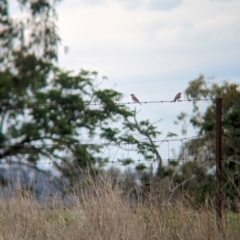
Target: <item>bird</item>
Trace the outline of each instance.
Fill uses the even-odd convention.
[[[173,101],[175,102],[181,98],[181,92],[179,92],[175,97]]]
[[[139,103],[141,106],[141,104],[138,99],[134,94],[131,94],[132,100],[135,102]]]

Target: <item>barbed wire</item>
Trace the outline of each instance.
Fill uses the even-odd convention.
[[[80,103],[82,104],[76,103],[63,104],[57,103],[45,103],[39,104],[33,103],[20,105],[10,106],[6,103],[7,104],[1,104],[0,107],[4,107],[7,109],[18,109],[29,108],[37,107],[53,106],[51,107],[58,106],[72,107],[89,106],[97,106],[116,105],[124,105],[139,104],[135,102],[118,102],[100,103],[96,103],[86,102],[84,103]],[[149,101],[143,101],[139,103],[144,104],[151,104],[168,103],[177,103],[186,102],[205,101],[212,101],[216,99],[209,98],[205,98],[199,99],[201,98],[197,98],[195,99],[190,99],[178,100],[175,102],[173,100],[169,100]]]
[[[106,163],[104,164],[111,163],[126,166],[133,164],[142,163],[156,163],[160,161],[164,161],[169,164],[171,164],[171,161],[181,162],[184,161],[194,161],[198,162],[215,161],[215,157],[210,158],[208,157],[198,157],[190,156],[192,157],[188,157],[172,158],[174,157],[166,158],[161,158],[160,160],[155,158],[151,159],[139,159],[135,160],[128,158],[121,160],[112,160],[104,161],[100,159],[94,159],[93,162],[98,163]],[[24,165],[33,167],[37,167],[37,165],[50,165],[55,163],[55,161],[49,160],[41,160],[41,162],[37,162],[31,164],[27,162],[21,162],[17,160],[8,160],[4,161],[0,161],[0,166],[3,165],[15,165],[13,164],[20,165]],[[239,164],[240,164],[240,161],[229,159],[230,158],[226,158],[221,160],[224,162],[233,162]],[[125,164],[126,160],[133,160],[130,162]],[[63,164],[65,160],[61,160],[61,163],[58,164]],[[59,159],[56,161],[60,161]]]
[[[121,159],[115,160],[102,160],[101,158],[95,157],[97,158],[93,160],[93,162],[98,163],[113,163],[122,164],[125,166],[142,162],[147,163],[153,163],[161,161],[163,161],[169,164],[168,160],[169,161],[179,162],[186,161],[196,161],[203,162],[210,161],[208,162],[214,161],[217,159],[214,157],[202,157],[188,156],[190,157],[185,157],[173,158],[175,157],[156,159],[158,158],[146,159],[136,159],[134,160],[129,157]],[[41,162],[32,163],[16,160],[9,160],[1,161],[0,159],[0,166],[6,164],[10,165],[14,164],[19,165],[24,165],[33,167],[37,167],[37,165],[42,165],[51,164],[55,163],[55,160],[41,160]],[[240,156],[235,156],[237,157],[222,158],[223,163],[224,162],[234,162],[240,164]],[[58,159],[59,164],[63,164],[65,162],[64,160],[60,160]],[[129,164],[125,163],[128,160],[132,160]]]
[[[142,140],[138,142],[123,142],[115,143],[111,142],[105,143],[100,143],[96,142],[92,143],[33,143],[29,144],[25,143],[21,144],[0,144],[0,147],[8,147],[12,146],[17,147],[22,147],[26,148],[31,147],[37,147],[50,146],[48,147],[55,146],[88,146],[92,147],[97,146],[95,147],[104,146],[112,146],[131,145],[136,145],[146,143],[151,141],[147,139],[146,140]],[[153,143],[172,142],[181,141],[185,141],[193,139],[198,139],[201,137],[208,135],[213,132],[199,135],[197,135],[189,137],[175,138],[170,139],[166,139],[152,140]],[[0,154],[1,156],[1,152]]]
[[[21,109],[39,107],[60,107],[58,106],[65,107],[72,107],[91,106],[98,106],[117,105],[136,105],[140,104],[135,102],[131,102],[127,101],[129,102],[119,102],[99,103],[86,102],[80,103],[70,103],[66,104],[54,103],[42,103],[40,104],[36,103],[32,103],[19,105],[19,104],[14,106],[9,104],[10,103],[0,104],[0,107],[11,110],[12,109]],[[215,98],[196,98],[194,99],[186,99],[178,100],[174,102],[173,100],[167,100],[147,101],[140,101],[141,104],[153,104],[172,103],[193,102],[197,102],[201,101],[203,102],[210,101],[214,101],[217,99]],[[221,98],[223,99],[240,100],[240,98]]]

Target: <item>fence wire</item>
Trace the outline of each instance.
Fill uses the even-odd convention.
[[[186,144],[189,140],[198,141],[202,137],[207,135],[180,138],[155,140],[154,143],[165,143],[159,147],[159,154],[165,156],[160,159],[154,158],[146,160],[141,154],[135,154],[136,151],[135,144],[126,143],[114,144],[110,143],[104,144],[76,144],[84,155],[84,147],[90,146],[90,150],[83,157],[85,163],[92,161],[91,156],[91,150],[96,146],[104,146],[93,162],[94,167],[102,169],[107,173],[101,177],[109,178],[114,182],[118,182],[123,189],[127,187],[137,189],[143,194],[148,195],[149,199],[157,199],[161,202],[171,202],[181,195],[197,203],[215,205],[211,202],[214,196],[204,196],[208,182],[210,177],[214,183],[215,179],[215,160],[214,156],[210,156],[207,150],[205,156],[200,156],[195,148],[195,154],[189,155],[186,148]],[[2,195],[4,195],[3,189],[9,188],[9,196],[13,195],[15,190],[20,187],[23,189],[31,189],[35,191],[36,197],[40,197],[44,189],[45,193],[45,197],[51,197],[58,193],[64,197],[68,194],[65,188],[71,188],[71,180],[75,179],[79,183],[86,174],[86,166],[82,167],[80,162],[69,161],[67,152],[70,144],[62,144],[63,150],[58,153],[59,158],[55,159],[53,156],[45,157],[39,161],[31,163],[23,159],[18,159],[12,155],[9,159],[1,159],[0,166],[3,178],[7,179],[7,183],[2,185]],[[233,171],[226,171],[226,184],[230,184],[234,189],[239,187],[237,181],[235,184],[233,176],[240,174],[239,156],[236,155],[231,158],[226,158],[221,161],[227,166],[232,163],[236,163],[234,167]],[[178,157],[171,155],[171,143],[178,142],[182,149],[182,153]],[[39,147],[43,149],[56,144],[33,144],[29,145],[18,145],[27,149]],[[123,157],[119,150],[121,145],[127,145],[127,150]],[[159,166],[161,161],[163,166]],[[144,185],[149,186],[144,188]],[[194,188],[198,189],[195,192]],[[208,194],[213,192],[208,191]]]
[[[208,209],[214,208],[215,202],[215,186],[216,182],[215,175],[216,170],[215,157],[211,152],[210,142],[215,142],[213,133],[180,138],[158,139],[152,141],[158,148],[161,159],[156,158],[147,159],[140,153],[136,153],[136,144],[128,143],[97,142],[87,143],[45,143],[15,144],[14,148],[23,148],[32,151],[54,147],[62,147],[58,152],[50,156],[42,155],[41,159],[30,161],[21,156],[14,156],[13,150],[10,145],[0,144],[1,149],[9,149],[10,157],[6,158],[0,157],[0,173],[1,185],[0,196],[8,199],[20,193],[27,191],[41,203],[45,202],[52,204],[57,195],[60,202],[59,207],[73,206],[81,198],[81,194],[92,194],[97,196],[96,190],[92,185],[95,180],[108,186],[117,187],[121,190],[121,194],[129,197],[130,204],[158,204],[162,206],[174,208],[174,203],[181,201],[188,206],[196,208],[201,207]],[[224,211],[226,215],[229,210],[235,212],[240,211],[240,157],[236,152],[231,156],[223,152],[223,165]],[[176,143],[182,148],[179,156],[171,155],[172,143]],[[198,147],[201,142],[202,138],[207,139],[204,153],[199,153]],[[70,156],[68,150],[72,147],[77,147],[81,153]],[[174,101],[153,101],[151,102],[140,102],[147,104],[172,102]],[[193,149],[190,153],[186,145],[191,140],[193,144]],[[211,101],[214,99],[195,99],[179,101]],[[95,148],[101,147],[96,157],[93,157]],[[143,146],[148,140],[141,140],[138,144]],[[238,215],[232,220],[240,222],[240,216]],[[22,107],[27,108],[34,105],[14,106],[18,108]],[[105,104],[83,103],[87,105],[105,105]],[[69,107],[78,107],[74,104],[68,104]],[[114,104],[136,104],[130,102]],[[124,154],[120,149],[125,146]],[[42,107],[52,104],[43,104]],[[78,160],[79,154],[82,162]],[[178,218],[174,216],[168,218]]]

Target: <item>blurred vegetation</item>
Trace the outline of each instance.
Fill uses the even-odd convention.
[[[56,6],[58,1],[39,0],[33,1],[29,0],[19,1],[18,5],[23,14],[22,18],[13,17],[9,13],[9,7],[10,1],[1,1],[0,8],[0,43],[1,47],[0,58],[0,155],[1,170],[0,175],[2,184],[7,183],[4,165],[6,163],[20,167],[24,166],[42,171],[37,163],[41,160],[47,160],[51,162],[57,171],[61,172],[61,179],[67,180],[70,185],[79,180],[84,170],[87,169],[95,175],[100,171],[96,167],[96,162],[100,167],[110,159],[102,156],[101,152],[103,152],[107,145],[92,145],[96,140],[111,144],[127,143],[136,145],[139,152],[146,160],[155,157],[158,153],[153,142],[140,143],[139,137],[143,135],[151,139],[158,137],[159,133],[149,120],[142,121],[137,124],[136,112],[131,110],[128,106],[114,103],[121,101],[123,94],[112,89],[101,89],[100,84],[106,78],[100,79],[96,71],[81,70],[77,73],[62,69],[57,65],[58,51],[61,42],[56,23]],[[118,160],[127,166],[133,159],[123,159]],[[145,167],[141,165],[137,167],[139,171]]]
[[[213,204],[215,183],[213,171],[215,154],[215,97],[223,97],[223,121],[224,185],[225,197],[231,209],[237,212],[237,203],[240,197],[239,191],[240,177],[239,157],[240,147],[239,143],[240,131],[240,99],[239,84],[224,82],[220,85],[216,83],[208,83],[203,75],[190,82],[185,94],[188,99],[211,98],[212,101],[203,113],[199,101],[193,101],[193,111],[189,117],[184,111],[178,117],[176,123],[182,125],[182,133],[186,135],[189,124],[198,130],[199,136],[205,134],[196,140],[192,140],[186,143],[177,159],[169,161],[168,166],[164,166],[159,149],[159,144],[154,143],[162,133],[149,119],[138,121],[137,112],[126,105],[116,104],[122,100],[123,94],[112,89],[103,89],[99,86],[105,78],[101,79],[96,71],[90,71],[82,69],[77,73],[62,69],[57,65],[58,51],[61,42],[56,23],[56,6],[59,1],[41,0],[18,0],[19,8],[25,13],[23,18],[19,19],[9,15],[9,1],[3,0],[0,5],[0,118],[0,162],[1,166],[0,177],[1,185],[8,185],[9,180],[3,172],[8,169],[1,167],[6,163],[12,164],[17,163],[42,171],[37,164],[40,160],[48,159],[62,176],[58,180],[67,184],[66,191],[74,191],[78,188],[78,184],[83,176],[90,173],[95,179],[103,171],[101,167],[111,159],[103,156],[104,149],[112,144],[119,147],[121,151],[129,152],[129,145],[135,145],[134,151],[145,162],[150,160],[151,164],[147,165],[139,161],[132,172],[127,173],[127,179],[132,181],[115,181],[124,191],[131,190],[131,196],[136,199],[140,195],[147,201],[153,196],[167,205],[183,193],[189,198],[195,207],[199,204]],[[126,168],[138,160],[127,156],[116,159]],[[169,132],[165,138],[176,137],[175,133]],[[97,140],[108,144],[92,145]],[[153,172],[153,162],[158,164],[156,172]],[[120,173],[114,172],[119,177],[124,178]],[[185,155],[189,158],[182,161]]]
[[[130,195],[127,189],[124,197],[120,188],[112,181],[111,177],[98,175],[97,179],[93,179],[89,176],[83,179],[82,185],[75,193],[76,199],[73,205],[67,206],[58,195],[53,196],[54,201],[50,204],[40,206],[29,194],[21,192],[8,201],[0,201],[0,239],[58,239],[62,240],[67,239],[137,239],[141,240],[170,239],[194,239],[198,240],[207,239],[240,239],[239,222],[239,216],[228,212],[224,216],[222,223],[222,232],[217,228],[215,217],[215,212],[213,208],[208,209],[200,208],[196,211],[194,208],[187,206],[184,198],[178,198],[178,201],[173,205],[161,205],[153,198],[150,203],[136,202],[129,202]]]
[[[190,125],[197,130],[199,137],[200,138],[188,141],[182,148],[179,158],[180,159],[187,155],[187,158],[196,160],[195,164],[187,162],[182,166],[182,171],[188,171],[195,172],[197,181],[191,186],[190,183],[185,186],[194,191],[202,192],[202,196],[196,199],[201,202],[206,201],[214,196],[214,191],[215,161],[215,151],[216,111],[216,105],[215,100],[218,96],[222,98],[222,123],[223,143],[222,147],[223,159],[223,185],[225,206],[229,207],[233,211],[238,212],[239,210],[237,205],[240,199],[240,194],[239,190],[240,184],[240,114],[240,95],[239,84],[233,83],[226,81],[219,83],[207,81],[203,75],[201,75],[196,79],[190,81],[189,85],[185,91],[185,95],[187,99],[212,99],[204,111],[201,105],[203,102],[193,101],[193,110],[191,115],[189,115],[185,112],[180,113],[176,122],[177,124],[182,125],[182,131],[187,135],[187,129]]]

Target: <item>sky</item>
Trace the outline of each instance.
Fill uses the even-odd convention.
[[[62,39],[62,43],[59,49],[59,65],[65,69],[77,71],[81,69],[94,70],[99,73],[99,82],[102,76],[108,76],[108,81],[104,82],[102,87],[112,88],[123,93],[124,97],[123,101],[131,101],[130,93],[134,93],[141,101],[149,101],[172,100],[178,92],[184,92],[190,81],[197,78],[200,74],[204,74],[206,78],[218,82],[225,80],[240,83],[240,0],[137,0],[62,0],[57,7],[59,33]],[[180,127],[173,124],[181,110],[191,114],[192,108],[192,102],[177,103],[130,105],[134,110],[135,106],[139,112],[138,120],[149,119],[153,122],[162,119],[158,126],[163,133],[161,139],[169,132],[175,132],[180,134]],[[187,136],[192,136],[196,133],[191,128]],[[66,45],[69,49],[68,53],[63,52]]]
[[[196,79],[200,74],[204,74],[206,78],[219,82],[226,80],[240,83],[240,0],[234,0],[134,0],[70,0],[59,3],[58,10],[58,20],[59,32],[62,38],[62,45],[60,51],[60,65],[67,69],[79,70],[81,68],[98,71],[99,76],[107,76],[109,80],[104,85],[124,93],[124,101],[131,101],[130,94],[133,93],[142,101],[172,100],[178,92],[184,92],[190,80]],[[179,127],[172,124],[181,110],[192,111],[191,103],[180,104],[157,104],[138,106],[140,120],[148,118],[153,121],[163,119],[159,127],[168,131],[172,129],[179,132]],[[64,46],[69,46],[69,52],[64,55]]]
[[[84,68],[97,70],[100,75],[106,75],[112,83],[116,83],[121,89],[125,86],[133,85],[136,89],[135,93],[143,98],[167,96],[170,92],[167,88],[170,84],[174,94],[186,86],[189,80],[197,77],[201,73],[218,80],[227,79],[234,81],[239,80],[240,26],[240,0],[229,1],[207,0],[198,1],[194,0],[147,0],[143,1],[137,0],[130,1],[124,0],[69,0],[60,2],[58,9],[58,26],[63,45],[68,46],[70,50],[67,55],[63,55],[63,48],[60,52],[60,63],[63,67],[75,69]],[[124,91],[128,97],[130,92]],[[144,87],[148,86],[149,92]]]

